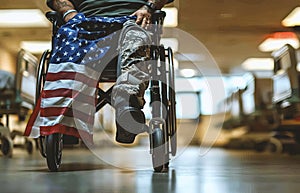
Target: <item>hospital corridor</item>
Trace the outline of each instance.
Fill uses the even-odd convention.
[[[115,0],[11,0],[0,4],[0,192],[7,193],[298,193],[300,187],[300,2],[295,0]]]

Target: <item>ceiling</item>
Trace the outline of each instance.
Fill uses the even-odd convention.
[[[184,30],[190,33],[203,43],[212,54],[218,65],[223,72],[229,72],[232,67],[239,66],[247,57],[266,57],[270,56],[270,53],[263,53],[258,50],[258,46],[264,39],[267,34],[276,31],[288,31],[289,29],[284,28],[281,24],[281,20],[294,8],[299,5],[299,0],[185,0],[180,2],[180,7],[179,28]]]
[[[192,44],[198,44],[207,49],[205,52],[210,53],[212,58],[223,73],[227,73],[233,68],[238,67],[247,57],[268,57],[271,53],[263,53],[258,50],[258,46],[264,39],[268,33],[279,31],[290,31],[290,29],[284,28],[281,24],[281,20],[294,8],[299,5],[299,0],[178,0],[174,4],[179,10],[179,24],[176,29],[181,32],[176,35],[179,40],[180,52],[184,53],[195,54],[203,52],[204,49],[197,49],[200,48]],[[50,40],[51,28],[48,28],[0,28],[0,43],[2,47],[16,53],[19,49],[20,40]],[[48,10],[43,0],[12,0],[1,2],[0,9],[20,8],[38,8],[45,12]],[[167,29],[165,34],[174,34],[174,30]],[[189,37],[188,42],[183,36]],[[201,61],[198,67],[201,67]]]

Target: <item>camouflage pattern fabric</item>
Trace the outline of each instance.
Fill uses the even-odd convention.
[[[117,80],[112,93],[113,101],[113,105],[116,107],[120,105],[124,106],[128,105],[140,108],[144,108],[143,107],[145,103],[144,97],[144,93],[148,86],[150,75],[149,77],[149,73],[151,69],[150,60],[150,50],[151,38],[149,32],[142,28],[136,24],[132,20],[128,20],[130,21],[125,22],[122,31],[120,35],[119,44],[119,64],[118,64],[121,68],[121,73]],[[130,100],[133,99],[134,101]]]

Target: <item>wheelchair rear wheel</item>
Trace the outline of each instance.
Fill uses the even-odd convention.
[[[49,170],[54,172],[58,170],[61,164],[62,155],[63,143],[63,135],[58,133],[56,133],[45,137],[46,153],[46,157],[47,163]]]
[[[46,158],[46,147],[45,140],[45,136],[40,136],[38,139],[38,147],[41,155],[45,158]]]
[[[36,103],[37,105],[37,100],[39,99],[42,89],[44,85],[47,72],[49,59],[50,55],[51,52],[48,50],[46,50],[43,54],[39,63],[37,72],[36,89]]]
[[[43,89],[46,78],[47,71],[49,62],[50,54],[51,54],[50,50],[46,50],[42,55],[39,63],[37,72],[36,89],[36,102],[35,102],[37,105],[42,89]],[[46,143],[45,136],[40,136],[38,140],[38,147],[41,155],[45,158],[46,158]]]
[[[169,87],[168,88],[169,105],[168,112],[168,117],[167,124],[169,128],[170,143],[170,147],[172,156],[175,156],[177,151],[177,136],[176,109],[176,104],[175,85],[175,76],[173,60],[173,53],[171,48],[167,48],[169,49],[166,49],[167,53],[168,63],[169,65],[168,82]]]

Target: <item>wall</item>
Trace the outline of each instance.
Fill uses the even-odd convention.
[[[16,55],[9,52],[4,48],[0,45],[0,70],[4,70],[12,73],[15,73],[16,69]]]

